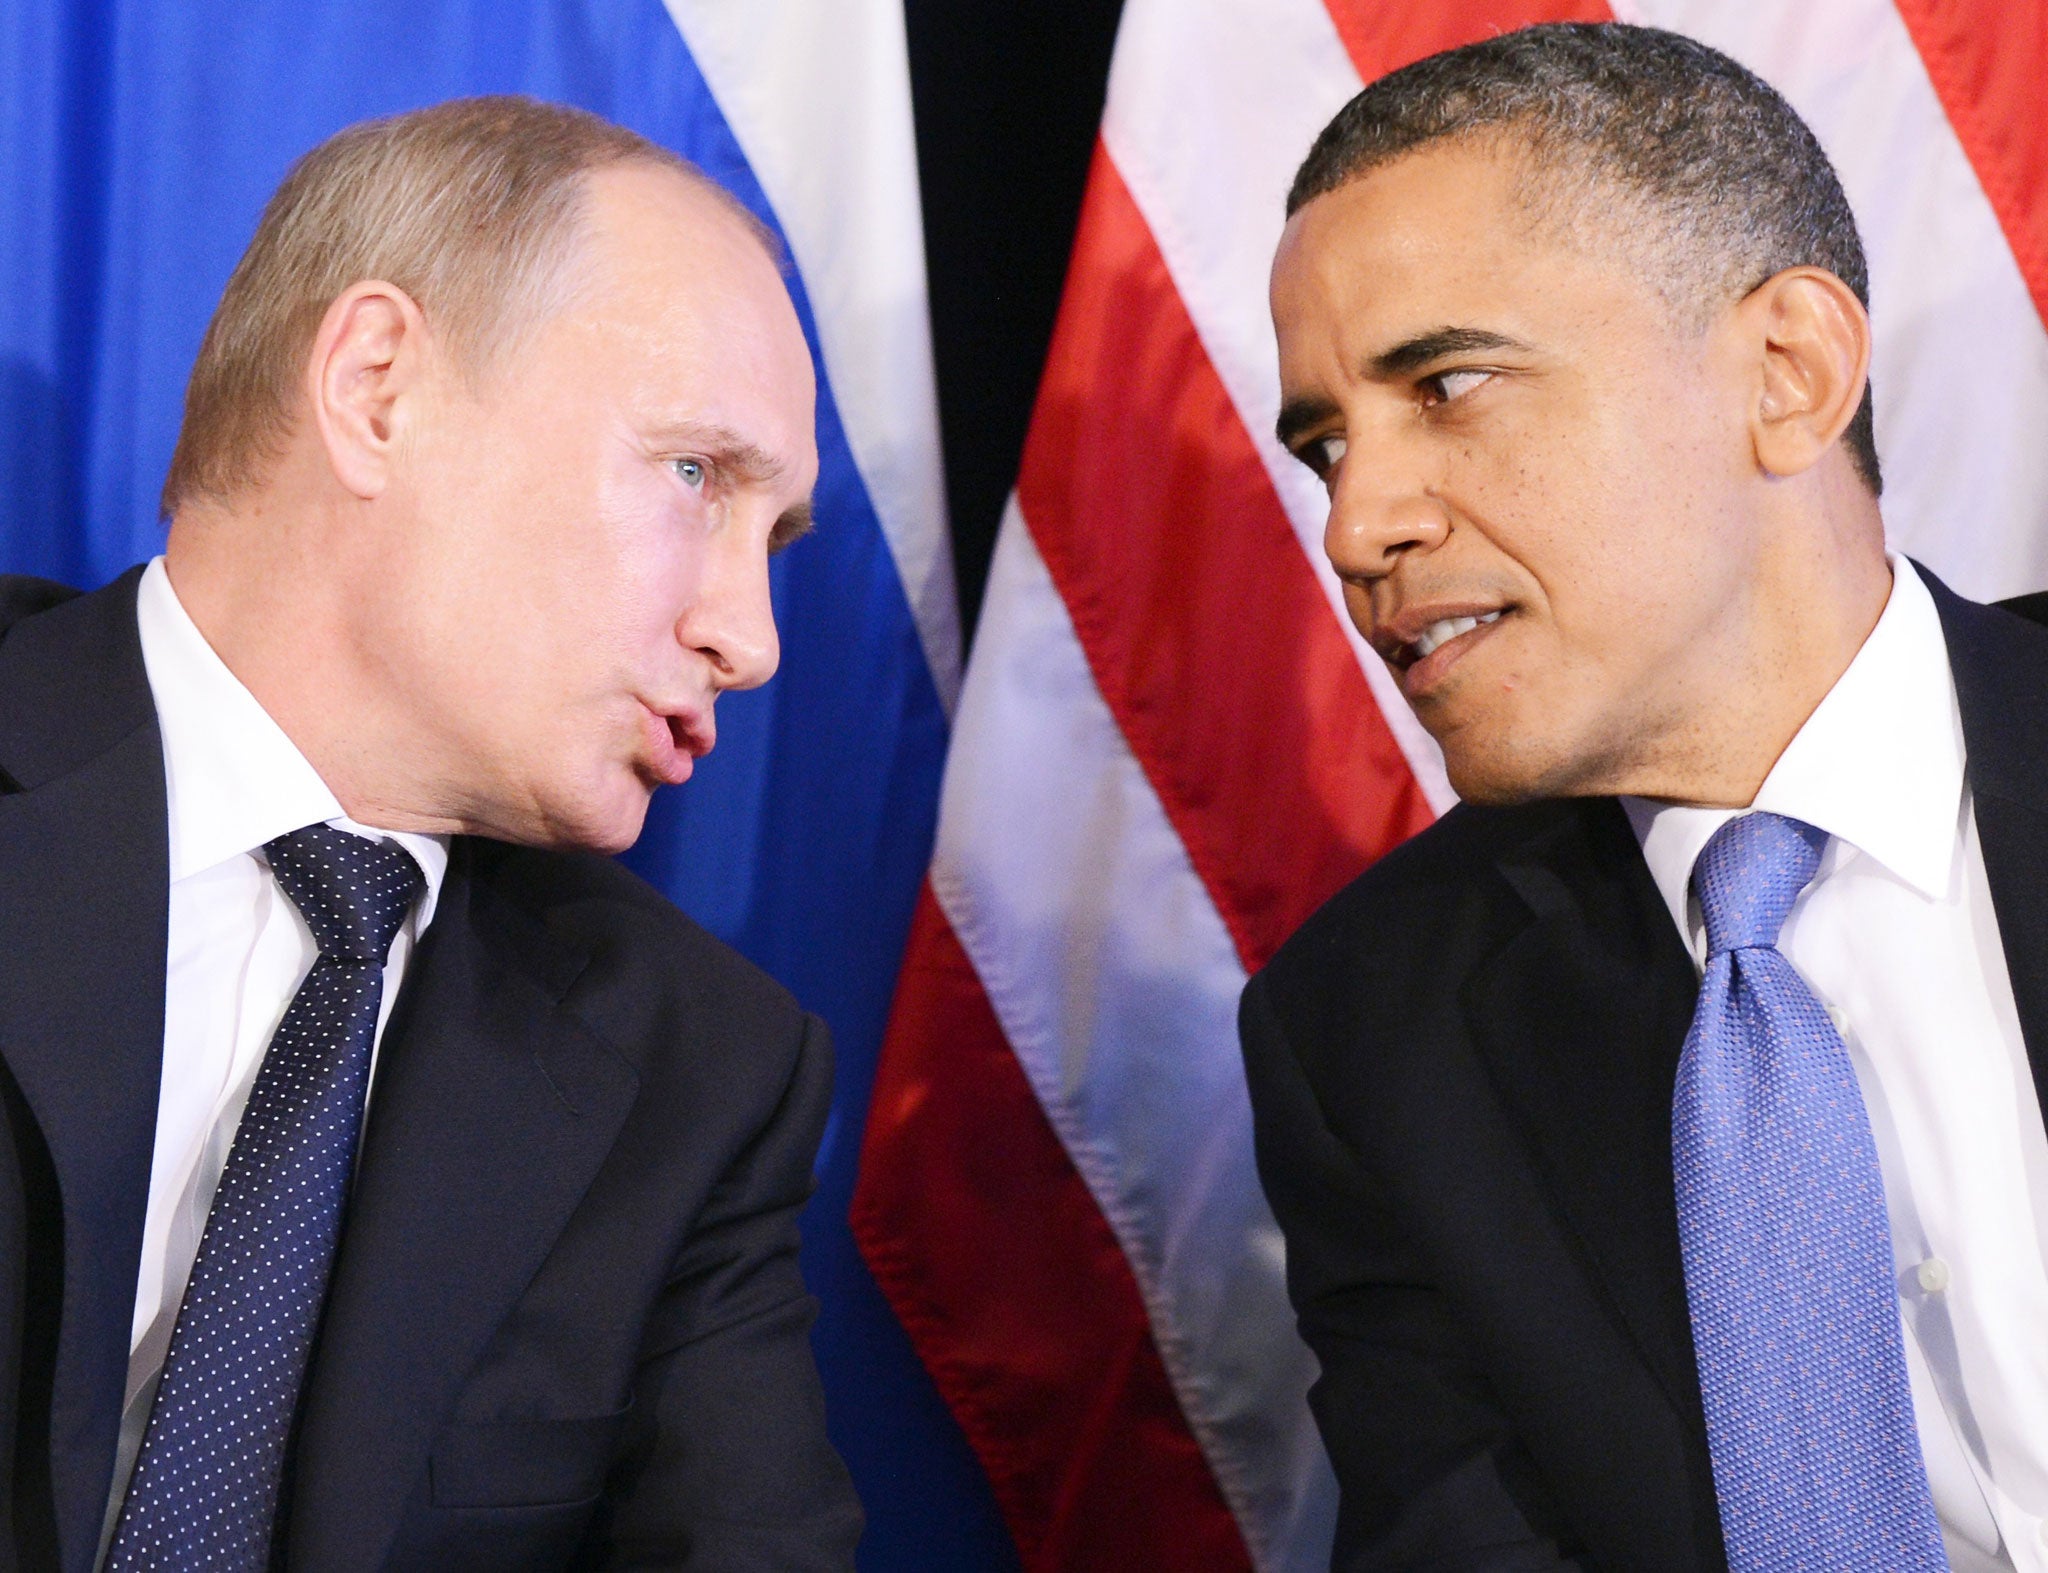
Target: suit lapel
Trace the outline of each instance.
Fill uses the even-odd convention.
[[[1602,799],[1566,805],[1549,831],[1500,860],[1500,872],[1529,908],[1530,922],[1471,977],[1464,992],[1467,1016],[1493,1080],[1535,1157],[1537,1168],[1616,1315],[1681,1413],[1703,1430],[1676,1222],[1670,1138],[1675,1069],[1698,994],[1693,969],[1617,803]]]
[[[45,1300],[40,1352],[35,1304],[56,1285],[32,1285],[23,1422],[48,1427],[49,1489],[66,1569],[87,1568],[97,1543],[119,1422],[154,1137],[163,1032],[168,861],[164,766],[135,625],[135,574],[104,590],[66,603],[14,627],[0,651],[0,768],[19,790],[0,798],[0,1053],[30,1112],[61,1196],[62,1308],[51,1340]],[[42,1445],[24,1434],[23,1450]]]
[[[477,878],[488,850],[458,839],[436,914],[390,1020],[380,1053],[365,1144],[301,1422],[290,1533],[292,1563],[312,1569],[379,1565],[464,1380],[552,1246],[605,1158],[638,1092],[638,1074],[559,1003],[583,963]]]
[[[2048,631],[2013,613],[1960,599],[1921,567],[1942,618],[1964,731],[1968,775],[1985,868],[2021,1027],[2041,1108],[2048,1114]]]
[[[1705,1440],[1676,1223],[1670,1148],[1670,1110],[1677,1062],[1697,996],[1696,976],[1618,805],[1604,799],[1580,803],[1499,860],[1500,872],[1528,908],[1529,920],[1466,984],[1465,1003],[1475,1040],[1557,1206],[1616,1313],[1680,1411]],[[2048,631],[2013,614],[1960,599],[1922,568],[1943,621],[1964,727],[1969,776],[1989,884],[2038,1095],[2048,1112]]]

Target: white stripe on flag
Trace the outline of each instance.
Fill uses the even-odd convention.
[[[1101,134],[1157,244],[1199,336],[1255,445],[1388,725],[1431,805],[1441,812],[1454,801],[1436,748],[1399,694],[1383,661],[1366,646],[1344,612],[1341,590],[1321,546],[1328,500],[1312,475],[1283,450],[1273,434],[1279,406],[1276,347],[1267,306],[1267,278],[1284,219],[1285,192],[1315,136],[1362,84],[1321,0],[1127,0],[1121,20]]]
[[[1256,1191],[1231,1009],[1243,975],[1223,924],[1093,682],[1066,610],[1013,505],[1003,527],[948,770],[932,884],[1035,1091],[1128,1255],[1175,1387],[1263,1573],[1319,1570],[1329,1542],[1332,1485],[1298,1403],[1310,1364],[1270,1340],[1292,1322],[1280,1293],[1280,1245]],[[1898,435],[1888,511],[1898,541],[1977,594],[2033,585],[2036,479],[2006,483],[2020,440],[2047,412],[2019,401],[1986,437],[1977,418],[1985,399],[2043,387],[2041,329],[2004,243],[1894,13],[1870,0],[1838,0],[1845,32],[1788,5],[1735,14],[1706,0],[1638,0],[1629,13],[1704,34],[1781,83],[1837,156],[1876,262],[1880,435]],[[1126,0],[1103,138],[1347,633],[1319,542],[1326,499],[1271,439],[1278,397],[1264,285],[1287,182],[1314,135],[1358,82],[1319,0]],[[1448,801],[1439,765],[1375,659],[1353,639],[1361,666],[1433,802]],[[1971,353],[1972,383],[1957,392],[1958,349]],[[1295,1473],[1311,1481],[1305,1497],[1288,1494]]]
[[[1321,1573],[1334,1530],[1334,1483],[1304,1403],[1314,1361],[1292,1335],[1281,1238],[1258,1186],[1234,1014],[1245,976],[1223,923],[1095,685],[1063,603],[1013,501],[1001,529],[949,757],[931,885],[1042,1105],[1122,1245],[1141,1290],[1167,1371],[1262,1573]]]
[[[1619,0],[1616,15],[1688,34],[1738,59],[1778,88],[1810,124],[1836,166],[1857,218],[1871,264],[1877,433],[1885,476],[1884,513],[1892,544],[1925,562],[1962,594],[1987,599],[2048,587],[2048,339],[1999,223],[1940,104],[1915,45],[1890,0],[1831,0],[1826,4],[1727,5],[1723,0]]]
[[[961,655],[956,594],[941,467],[921,218],[903,16],[894,0],[851,0],[822,6],[812,0],[664,0],[784,229],[815,314],[825,365],[846,437],[891,550],[942,702],[950,713],[957,696]]]

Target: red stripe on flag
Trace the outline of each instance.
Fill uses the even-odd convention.
[[[1303,919],[1366,865],[1433,817],[1381,715],[1229,395],[1206,355],[1152,235],[1106,151],[1099,143],[1080,218],[1075,252],[1023,459],[1018,491],[1022,512],[1068,610],[1098,686],[1250,969],[1259,966]]]
[[[1433,0],[1427,4],[1390,4],[1385,0],[1326,0],[1327,9],[1360,76],[1366,83],[1424,56],[1535,23],[1555,21],[1612,21],[1612,13],[1603,0]]]
[[[2048,108],[2044,108],[2044,78],[2048,78],[2048,5],[2041,0],[1898,0],[1897,8],[1921,56],[1951,124],[1999,220],[2039,314],[2048,323]]]
[[[1250,1573],[1242,1538],[1175,1400],[1127,1261],[1028,1084],[961,946],[927,886],[921,899],[868,1113],[851,1223],[864,1258],[980,1457],[1029,1573],[1174,1573],[1187,1569]]]

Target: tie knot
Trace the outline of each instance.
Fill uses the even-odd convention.
[[[1731,820],[1712,836],[1695,864],[1693,879],[1706,929],[1709,956],[1746,948],[1775,946],[1784,923],[1798,897],[1817,872],[1827,833],[1803,822],[1775,813],[1755,812]]]
[[[305,919],[324,959],[384,962],[399,927],[424,888],[424,876],[414,859],[395,842],[370,839],[318,823],[277,837],[264,846],[278,883]]]

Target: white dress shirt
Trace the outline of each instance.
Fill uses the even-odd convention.
[[[1751,807],[1800,819],[1830,833],[1817,875],[1792,909],[1779,946],[1840,1027],[1864,1092],[1883,1171],[1919,1436],[1952,1568],[2048,1573],[2048,1142],[1995,921],[1965,769],[1964,736],[1937,609],[1910,562],[1893,558],[1894,587],[1875,630],[1767,776]],[[1709,837],[1737,812],[1623,799],[1650,870],[1700,967],[1706,938],[1689,876]]]
[[[378,1041],[414,948],[431,919],[449,856],[445,838],[369,829],[354,823],[299,750],[214,652],[182,606],[158,557],[139,581],[137,609],[142,653],[162,736],[168,800],[169,891],[164,1043],[157,1121],[120,1440],[101,1556],[125,1491],[213,1196],[267,1044],[318,953],[312,933],[271,872],[261,847],[278,835],[316,823],[402,844],[425,874],[425,893],[394,940],[385,969]]]

